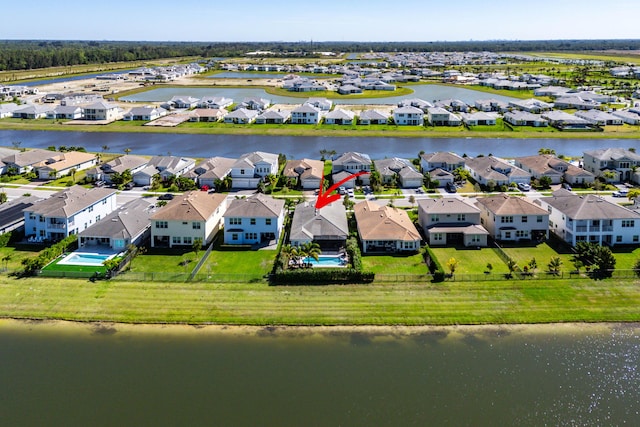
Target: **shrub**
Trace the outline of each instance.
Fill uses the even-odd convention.
[[[356,238],[350,237],[346,242],[346,250],[350,261],[354,270],[361,271],[362,269],[362,265],[361,252]]]
[[[326,269],[321,269],[285,270],[271,275],[270,282],[271,285],[284,285],[295,286],[341,284],[354,284],[371,283],[374,279],[376,275],[372,272],[368,272],[358,271],[354,269]]]
[[[427,245],[425,248],[424,256],[425,262],[427,265],[431,274],[433,275],[433,282],[440,282],[444,281],[445,276],[445,272],[442,266],[435,255]]]
[[[77,235],[70,235],[62,240],[42,250],[37,257],[24,259],[22,262],[24,266],[23,275],[32,275],[37,271],[41,269],[53,260],[72,248],[75,249],[77,244]]]

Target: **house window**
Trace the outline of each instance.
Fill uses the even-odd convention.
[[[622,227],[625,228],[629,228],[634,227],[634,220],[622,220]]]
[[[232,239],[233,241],[237,241],[238,239],[238,235],[237,233],[233,233],[232,235]]]
[[[466,219],[466,218],[465,214],[458,214],[457,216],[457,220],[460,221],[465,221]]]
[[[272,223],[272,219],[270,218],[266,218],[265,221],[265,225],[271,225]]]
[[[29,219],[31,220],[35,220],[36,218],[35,214],[31,212],[29,214]]]
[[[509,232],[505,232],[505,237],[506,239],[510,239],[511,237],[511,232],[507,231]]]
[[[616,243],[621,243],[622,241],[622,237],[621,235],[617,235],[616,238]]]
[[[173,236],[172,239],[172,243],[175,244],[180,244],[181,242],[181,238],[178,236]]]
[[[156,221],[156,228],[160,229],[164,229],[168,228],[168,222],[166,221]]]
[[[439,215],[431,215],[431,221],[434,222],[439,222]]]
[[[255,218],[251,218],[250,221],[250,225],[256,225],[256,220]]]
[[[633,242],[635,243],[639,242],[639,237],[638,235],[634,235],[632,239]]]
[[[90,206],[88,209],[88,211],[89,213],[93,212],[93,206]]]
[[[249,233],[245,233],[245,240],[256,240],[257,238],[257,233],[253,233],[251,232]]]
[[[245,173],[244,169],[241,169],[240,172],[241,175],[244,175]]]
[[[183,243],[186,244],[192,244],[192,237],[188,236],[186,236],[181,239],[183,239]]]
[[[201,229],[201,223],[199,222],[193,222],[192,225],[192,229],[199,230]]]
[[[241,225],[242,223],[242,219],[240,218],[230,218],[229,221],[230,225]]]
[[[552,208],[551,206],[548,206],[547,211],[548,209],[549,214],[551,214],[553,209]]]
[[[543,221],[543,216],[539,215],[541,216],[537,216],[537,223],[542,223]]]
[[[472,235],[471,237],[471,241],[472,243],[476,243],[480,242],[480,236],[478,235]]]
[[[528,221],[528,217],[526,216],[522,216],[521,221],[523,223],[527,223]]]
[[[501,223],[513,223],[513,216],[502,216],[501,219]]]
[[[517,230],[516,233],[516,237],[521,238],[528,237],[528,231],[524,230]]]
[[[443,239],[443,234],[441,233],[435,233],[433,236],[433,240],[436,241],[442,241]]]

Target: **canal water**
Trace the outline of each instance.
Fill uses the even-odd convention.
[[[145,102],[166,102],[174,96],[191,96],[199,98],[206,96],[223,96],[239,102],[246,97],[256,97],[267,98],[274,103],[291,104],[300,104],[306,100],[302,98],[272,95],[259,88],[232,88],[198,87],[194,88],[180,87],[169,87],[154,89],[127,96],[120,97],[122,101]],[[381,98],[363,98],[331,99],[336,104],[396,104],[400,101],[410,98],[419,98],[430,102],[448,99],[459,99],[467,103],[474,104],[477,99],[495,99],[507,102],[514,99],[500,95],[487,93],[461,87],[455,87],[430,84],[407,86],[414,92],[409,95]]]
[[[181,425],[252,426],[559,426],[636,425],[640,417],[640,328],[636,325],[570,325],[425,328],[376,330],[320,329],[237,328],[173,326],[74,325],[0,320],[0,413],[5,426],[99,426],[132,425],[175,426]]]
[[[89,151],[100,152],[103,146],[108,146],[108,152],[123,153],[125,148],[130,148],[134,154],[164,155],[168,154],[198,157],[224,156],[236,157],[244,153],[258,150],[268,152],[286,154],[288,158],[320,158],[320,150],[353,151],[367,153],[374,159],[396,157],[416,158],[419,152],[450,151],[463,155],[475,156],[479,154],[512,157],[536,154],[540,148],[549,148],[567,156],[581,156],[584,151],[610,147],[640,148],[639,140],[593,139],[560,139],[556,138],[530,139],[441,138],[353,137],[308,137],[286,136],[165,134],[143,133],[48,131],[26,131],[0,130],[0,146],[12,147],[14,142],[20,142],[23,148],[44,148],[63,145],[83,147]]]

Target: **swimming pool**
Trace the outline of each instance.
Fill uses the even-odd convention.
[[[314,267],[334,267],[343,268],[348,266],[347,258],[343,256],[339,255],[320,255],[318,261],[312,258],[305,259],[305,262],[310,263]]]
[[[102,266],[104,261],[113,258],[116,254],[103,254],[95,253],[77,252],[73,252],[65,257],[65,258],[58,263],[58,265],[71,265],[94,266]]]

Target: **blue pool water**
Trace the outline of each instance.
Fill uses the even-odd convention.
[[[114,256],[113,254],[101,254],[91,253],[75,252],[69,255],[68,255],[61,261],[57,264],[70,265],[99,266],[103,264],[104,261]]]
[[[346,267],[347,265],[346,258],[342,258],[337,255],[320,255],[318,261],[312,258],[307,259],[304,261],[310,263],[314,267]]]

